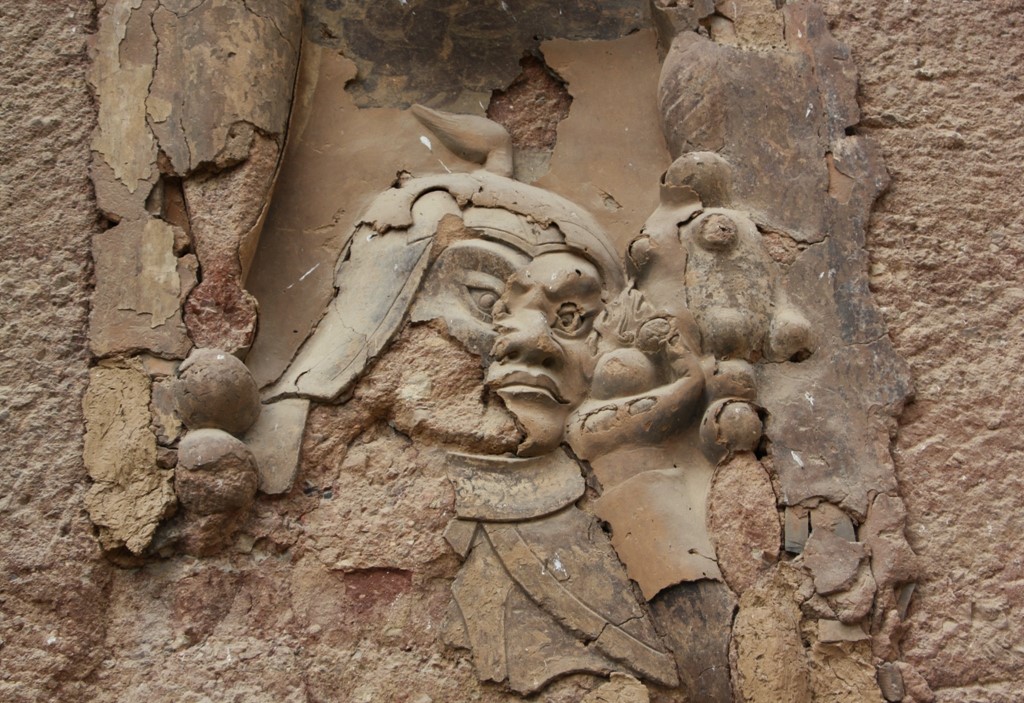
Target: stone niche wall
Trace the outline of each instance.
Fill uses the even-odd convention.
[[[1019,687],[1017,474],[1015,375],[989,372],[1016,360],[1020,216],[989,182],[1008,174],[994,155],[1017,145],[1019,30],[1009,3],[965,17],[959,9],[760,2],[627,3],[269,2],[110,0],[78,13],[0,5],[24,66],[5,66],[5,119],[21,111],[7,137],[5,202],[26,226],[3,239],[39,266],[4,263],[5,387],[0,419],[11,441],[0,512],[5,535],[0,691],[6,700],[582,701],[1013,700]],[[597,365],[563,432],[535,419],[534,398],[501,381],[538,277],[565,254],[586,254],[603,283],[591,344]],[[455,254],[476,241],[508,242],[507,235],[563,238],[520,249],[501,272]],[[473,278],[464,290],[495,315],[484,325],[460,327],[447,286],[467,271],[502,280],[494,291]],[[946,27],[973,51],[954,57],[922,28]],[[53,166],[59,187],[39,182],[39,162]],[[404,211],[393,204],[411,190],[423,195]],[[981,108],[963,96],[981,91],[991,104]],[[854,59],[865,75],[859,109]],[[97,119],[89,119],[86,66]],[[45,73],[47,89],[25,89]]]

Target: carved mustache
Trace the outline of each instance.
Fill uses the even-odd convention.
[[[538,389],[549,395],[559,404],[568,404],[554,380],[550,376],[522,371],[511,371],[488,380],[488,385],[499,391],[505,389],[516,386]]]

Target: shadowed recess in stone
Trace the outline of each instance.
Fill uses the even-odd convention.
[[[492,90],[507,87],[519,72],[518,62],[524,52],[535,51],[542,40],[556,38],[579,39],[611,39],[628,35],[646,25],[647,3],[640,0],[586,0],[570,3],[527,0],[390,0],[383,2],[374,1],[310,0],[306,3],[306,23],[311,40],[338,49],[359,66],[359,77],[347,86],[361,107],[405,107],[417,103],[480,114],[484,111]]]

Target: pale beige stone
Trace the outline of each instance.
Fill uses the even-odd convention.
[[[790,701],[794,703],[809,703],[813,700],[810,667],[801,639],[800,628],[800,611],[792,596],[797,576],[789,566],[779,565],[742,595],[733,630],[733,643],[734,677],[740,700],[751,703],[769,701]]]
[[[609,681],[588,694],[582,699],[581,703],[650,703],[649,691],[640,681],[629,675],[618,673],[613,673]]]
[[[850,625],[834,620],[820,620],[818,623],[818,641],[825,643],[848,642],[855,642],[870,639],[870,635],[865,632],[863,628],[857,625]]]
[[[85,500],[91,519],[100,529],[100,542],[107,550],[123,546],[137,554],[143,552],[148,545],[159,522],[173,512],[176,502],[171,485],[172,473],[158,468],[156,440],[150,427],[150,382],[139,361],[125,364],[111,364],[95,367],[90,372],[90,385],[83,401],[86,430],[84,454],[85,466],[93,483]]]
[[[182,321],[180,308],[182,300],[195,282],[193,271],[174,255],[174,227],[158,219],[126,222],[93,238],[93,246],[97,283],[93,296],[90,320],[90,345],[94,353],[100,356],[142,350],[167,358],[183,358],[191,346]]]
[[[153,31],[151,17],[157,4],[156,0],[112,0],[103,5],[98,22],[98,30],[93,43],[93,66],[89,77],[97,93],[98,119],[92,147],[112,170],[113,176],[132,194],[141,189],[145,192],[155,179],[157,144],[147,121],[146,101],[157,60],[156,37]]]
[[[875,668],[871,658],[870,643],[865,641],[855,642],[837,642],[827,643],[819,640],[812,643],[808,653],[814,701],[825,703],[880,703],[884,701],[876,679]]]

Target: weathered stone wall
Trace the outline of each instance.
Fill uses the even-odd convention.
[[[85,76],[88,65],[86,42],[93,25],[93,4],[84,0],[70,3],[0,2],[0,220],[0,440],[0,683],[0,698],[11,701],[88,700],[90,688],[84,683],[101,664],[106,626],[104,600],[111,569],[103,560],[82,507],[88,485],[82,462],[82,397],[87,379],[86,329],[92,273],[89,239],[101,229],[88,172],[90,135],[96,118]]]
[[[1024,188],[1019,161],[1024,152],[1024,6],[1018,1],[907,3],[861,1],[825,3],[835,34],[850,45],[861,76],[862,131],[881,143],[892,180],[888,193],[879,200],[868,232],[872,285],[897,349],[913,367],[917,400],[905,410],[894,450],[901,490],[909,512],[909,540],[921,558],[922,582],[914,596],[903,654],[927,679],[940,701],[1018,701],[1024,660],[1024,484],[1020,468],[1024,462],[1024,373],[1024,272]]]
[[[373,687],[357,678],[363,668],[392,667],[408,701],[458,700],[458,682],[472,675],[432,656],[434,635],[417,629],[438,614],[413,610],[412,590],[440,611],[448,588],[430,575],[452,570],[430,524],[396,524],[395,544],[409,542],[409,564],[423,575],[367,570],[342,579],[326,569],[342,559],[326,543],[299,564],[289,563],[286,550],[310,506],[333,488],[319,479],[337,471],[326,458],[308,471],[302,497],[260,507],[260,531],[266,540],[258,573],[237,571],[251,556],[225,557],[215,569],[195,570],[187,560],[137,571],[116,568],[102,559],[82,507],[87,484],[82,459],[82,402],[89,362],[85,341],[91,269],[90,238],[101,230],[87,177],[94,112],[86,84],[85,35],[92,30],[94,9],[88,1],[67,5],[2,1],[2,139],[0,305],[0,425],[5,447],[0,474],[0,533],[4,538],[0,587],[0,696],[5,700],[180,700],[188,690],[197,700],[362,700]],[[876,208],[869,232],[872,283],[897,349],[912,365],[918,396],[905,412],[894,446],[900,489],[909,510],[909,539],[921,558],[921,581],[913,601],[902,655],[928,683],[905,677],[914,700],[941,700],[1013,701],[1021,688],[1024,522],[1021,512],[1021,381],[1024,230],[1019,160],[1024,151],[1024,89],[1017,75],[1024,58],[1024,28],[1019,1],[917,3],[856,1],[823,3],[837,37],[850,46],[861,75],[862,123],[858,130],[881,143],[893,183]],[[354,451],[330,461],[357,463],[378,449],[399,457],[379,480],[398,481],[410,498],[429,506],[437,476],[411,477],[432,459],[407,447],[404,438],[383,425]],[[328,510],[353,555],[370,548],[363,530],[390,518],[361,511],[358,503]],[[323,431],[307,441],[328,443],[358,418],[314,417]],[[385,648],[365,649],[361,639],[379,628]],[[556,694],[575,701],[571,681]],[[339,618],[350,625],[344,635],[331,630]]]

